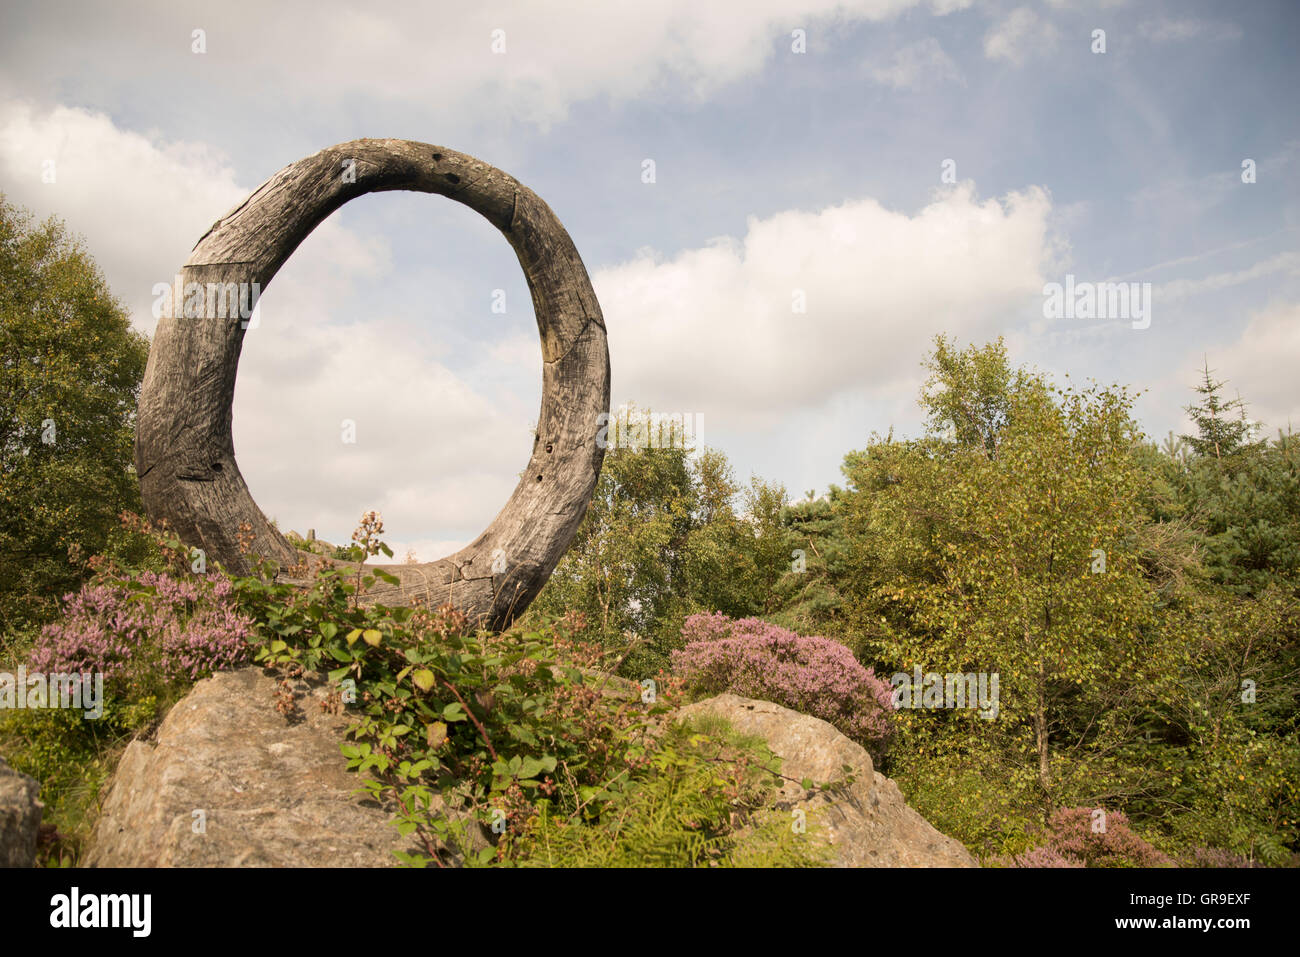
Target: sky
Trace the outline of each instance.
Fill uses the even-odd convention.
[[[742,484],[753,475],[784,484],[793,499],[843,481],[842,458],[878,433],[920,434],[922,365],[936,333],[979,345],[1002,336],[1012,361],[1073,382],[1123,383],[1140,391],[1135,414],[1151,437],[1183,432],[1204,363],[1269,434],[1300,421],[1300,4],[1110,0],[754,0],[442,4],[72,3],[54,1],[0,6],[0,193],[42,218],[55,214],[80,236],[141,332],[153,332],[153,285],[170,281],[208,227],[286,164],[362,136],[411,139],[467,152],[517,177],[555,210],[583,257],[606,318],[614,404],[692,416],[703,444],[726,452]],[[363,510],[380,510],[394,551],[433,561],[471,541],[503,507],[528,458],[541,394],[541,353],[525,279],[506,240],[478,214],[436,195],[384,192],[349,202],[307,238],[262,295],[259,321],[244,340],[234,407],[235,454],[255,500],[282,527],[345,543]],[[1081,297],[1121,281],[1134,293],[1127,311],[1050,308],[1052,283]]]

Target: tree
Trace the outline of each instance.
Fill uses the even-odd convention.
[[[851,485],[844,512],[850,539],[854,620],[889,670],[999,674],[1001,699],[996,720],[982,720],[974,713],[915,713],[902,716],[916,750],[971,756],[1005,783],[1009,799],[1045,818],[1058,806],[1082,803],[1116,785],[1113,750],[1135,736],[1134,715],[1146,707],[1130,693],[1135,682],[1153,683],[1175,672],[1176,646],[1152,619],[1152,589],[1141,563],[1142,472],[1135,454],[1140,440],[1130,416],[1132,396],[1122,388],[1057,389],[1039,375],[1008,369],[1000,344],[956,354],[941,339],[933,377],[921,399],[936,427],[970,410],[967,425],[907,442],[880,439],[845,460]]]
[[[86,559],[103,550],[122,510],[139,510],[138,486],[131,466],[135,406],[148,352],[147,338],[131,329],[125,308],[112,294],[81,240],[70,236],[65,226],[54,218],[33,226],[31,215],[8,204],[0,194],[0,408],[0,613],[9,628],[19,628],[47,620],[57,608],[57,599],[84,579]]]
[[[1197,436],[1183,435],[1182,439],[1199,455],[1221,460],[1245,451],[1258,448],[1261,443],[1250,441],[1256,427],[1245,416],[1246,405],[1240,397],[1224,402],[1218,394],[1225,381],[1214,381],[1206,361],[1203,371],[1203,382],[1194,390],[1204,397],[1202,401],[1189,406],[1184,409],[1197,427]]]
[[[1213,380],[1207,365],[1202,382],[1195,390],[1205,398],[1186,410],[1197,426],[1198,435],[1182,437],[1194,454],[1176,465],[1178,504],[1200,530],[1206,566],[1213,579],[1239,594],[1255,596],[1274,583],[1295,591],[1300,588],[1300,443],[1290,431],[1279,431],[1276,440],[1254,439],[1255,426],[1246,419],[1246,404],[1240,396],[1225,403],[1218,394],[1224,383]]]
[[[785,572],[775,585],[774,598],[778,605],[769,615],[774,622],[802,634],[819,635],[838,639],[857,652],[859,648],[845,615],[844,579],[848,571],[849,540],[845,533],[843,513],[844,491],[836,485],[831,485],[826,496],[820,497],[810,490],[803,501],[786,506],[781,515],[781,521],[788,533],[788,541],[791,551]]]
[[[1000,433],[1008,422],[1012,392],[1024,383],[1025,372],[1010,368],[1002,338],[979,349],[960,350],[943,335],[935,336],[935,350],[924,365],[931,373],[922,390],[921,403],[927,411],[927,425],[931,433],[946,435],[961,445],[983,447],[992,455],[996,450]]]
[[[699,611],[720,612],[737,618],[763,613],[772,601],[774,583],[789,566],[789,538],[779,519],[787,497],[784,488],[755,479],[742,491],[724,454],[710,449],[695,451],[671,440],[650,448],[618,447],[609,450],[590,506],[570,549],[533,605],[535,614],[545,616],[581,611],[598,639],[613,650],[625,649],[634,637],[642,643],[624,661],[623,674],[646,677],[668,666],[668,653],[681,645],[680,631],[685,618]]]

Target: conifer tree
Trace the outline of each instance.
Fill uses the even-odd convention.
[[[1250,441],[1255,428],[1246,418],[1244,401],[1239,397],[1225,402],[1218,393],[1226,381],[1214,381],[1207,362],[1203,370],[1203,383],[1194,388],[1204,399],[1184,409],[1197,427],[1197,436],[1183,435],[1183,439],[1197,455],[1221,460],[1262,443]]]

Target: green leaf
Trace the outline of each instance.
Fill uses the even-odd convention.
[[[528,779],[536,777],[543,769],[543,761],[532,757],[527,757],[522,760],[517,772],[517,776],[522,779]]]
[[[454,702],[444,707],[442,712],[442,716],[445,721],[452,722],[464,721],[467,717],[462,708],[460,702]]]
[[[414,671],[412,678],[413,683],[421,690],[426,692],[432,689],[436,683],[436,679],[434,673],[428,669],[419,669]]]

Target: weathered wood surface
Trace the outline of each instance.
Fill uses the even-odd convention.
[[[519,485],[489,527],[461,551],[432,563],[382,566],[402,579],[402,585],[372,592],[374,600],[407,605],[421,595],[436,605],[448,600],[488,627],[503,628],[533,600],[568,547],[588,506],[605,453],[597,443],[600,414],[608,412],[610,379],[606,334],[602,313],[577,249],[554,213],[535,193],[498,169],[453,149],[409,141],[364,139],[331,147],[282,169],[202,236],[182,270],[183,283],[259,283],[263,293],[280,267],[318,224],[347,201],[372,191],[405,190],[438,193],[476,210],[499,228],[515,250],[529,284],[542,345],[543,395],[532,455]],[[135,456],[145,510],[152,520],[165,519],[183,540],[237,573],[250,569],[237,544],[241,522],[252,527],[254,553],[276,559],[285,568],[308,558],[271,526],[253,500],[235,462],[232,433],[232,404],[245,323],[238,317],[183,318],[182,302],[174,302],[171,314],[160,319],[152,346],[139,403]],[[356,182],[346,175],[351,160]]]

